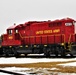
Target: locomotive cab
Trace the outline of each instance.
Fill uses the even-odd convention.
[[[5,46],[16,46],[21,44],[21,41],[19,39],[18,28],[17,30],[16,25],[12,26],[7,29],[7,33],[5,34],[3,34],[3,40],[2,45]]]
[[[16,40],[19,38],[18,33],[18,29],[9,29],[8,28],[7,33],[10,39],[12,39],[12,37]]]

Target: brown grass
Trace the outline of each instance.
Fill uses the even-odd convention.
[[[76,61],[69,61],[67,62],[49,62],[37,63],[23,64],[0,64],[0,67],[14,67],[12,66],[16,67],[20,67],[33,68],[41,68],[39,67],[44,68],[50,68],[49,71],[63,72],[74,73],[76,73],[76,67],[72,67],[68,66],[70,67],[64,66],[66,67],[58,65],[59,64],[63,64],[72,62],[76,62]],[[51,68],[57,68],[57,70],[51,70]]]

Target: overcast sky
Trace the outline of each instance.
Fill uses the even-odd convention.
[[[70,17],[76,20],[76,0],[0,0],[0,34],[1,34],[5,33],[7,27],[8,28],[10,25],[11,27],[14,23],[18,24],[21,23],[25,23],[26,21],[35,20],[48,20],[62,18]]]

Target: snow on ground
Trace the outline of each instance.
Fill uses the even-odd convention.
[[[15,71],[18,70],[16,71],[27,70],[31,70],[31,68],[22,68],[10,67],[6,67],[4,68],[0,68],[0,69],[10,71]]]
[[[36,69],[32,68],[23,68],[11,67],[5,67],[7,68],[2,68],[0,69],[5,70],[15,72],[26,75],[72,75],[76,75],[76,73],[67,73],[57,72],[53,72],[49,71],[51,72],[47,71],[51,68],[42,68],[44,69],[40,68]],[[0,71],[0,75],[9,75],[11,74],[1,73]],[[54,68],[51,70],[55,70],[57,68]],[[38,73],[35,74],[36,71]],[[34,74],[32,74],[33,72]],[[31,73],[31,74],[30,74],[30,73]]]
[[[15,67],[7,67],[3,68],[0,68],[2,70],[11,71],[12,72],[16,72],[21,74],[25,74],[28,75],[28,73],[24,72],[20,72],[23,71],[30,71],[32,69],[30,68],[21,68],[17,67],[19,68]],[[10,74],[0,73],[0,75],[8,75]]]
[[[14,58],[14,57],[11,57],[11,58],[0,58],[0,64],[24,64],[24,63],[37,63],[37,62],[66,62],[66,61],[75,61],[76,60],[76,58],[68,58],[68,59],[64,59],[64,58]],[[39,74],[34,74],[34,75],[44,75],[46,73],[47,75],[76,75],[76,73],[61,73],[61,72],[54,72],[54,73],[53,72],[49,72],[47,68],[42,69],[42,68],[36,69],[35,68],[20,68],[19,67],[17,68],[17,67],[5,67],[5,68],[0,68],[0,69],[2,69],[2,70],[7,70],[7,71],[14,71],[14,72],[22,73],[22,74],[31,75],[31,74],[29,74],[29,71],[31,71],[33,73],[33,72],[43,72]],[[72,62],[73,63],[57,64],[62,66],[76,66],[76,62]],[[0,75],[10,75],[10,74],[0,73]],[[56,70],[57,68],[51,68],[51,70]],[[28,71],[28,72],[27,72]],[[33,75],[33,74],[32,75]]]
[[[72,66],[76,67],[76,62],[71,62],[71,63],[59,64],[57,65],[68,66]]]
[[[31,63],[44,62],[60,62],[69,61],[76,60],[76,58],[67,59],[61,58],[16,58],[13,57],[9,58],[0,58],[0,64],[19,64],[24,63],[22,64],[27,63]]]
[[[0,75],[11,75],[9,74],[8,74],[0,72]]]

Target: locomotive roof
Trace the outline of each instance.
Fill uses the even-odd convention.
[[[14,26],[11,26],[7,29],[12,29],[16,28],[16,25],[12,25]]]
[[[59,21],[59,19],[52,21],[51,20],[45,21],[30,21],[23,24],[19,24],[19,25],[14,24],[14,25],[9,27],[8,29],[12,29],[24,27],[35,23],[35,24],[42,23],[47,23],[51,22],[49,23],[56,22],[61,22],[66,21],[64,22],[71,21],[76,21],[74,19],[68,18],[63,18],[65,19],[60,19]]]
[[[22,24],[18,24],[20,25],[13,24],[15,25],[11,26],[6,30],[11,29],[13,29],[22,27],[24,25]]]

